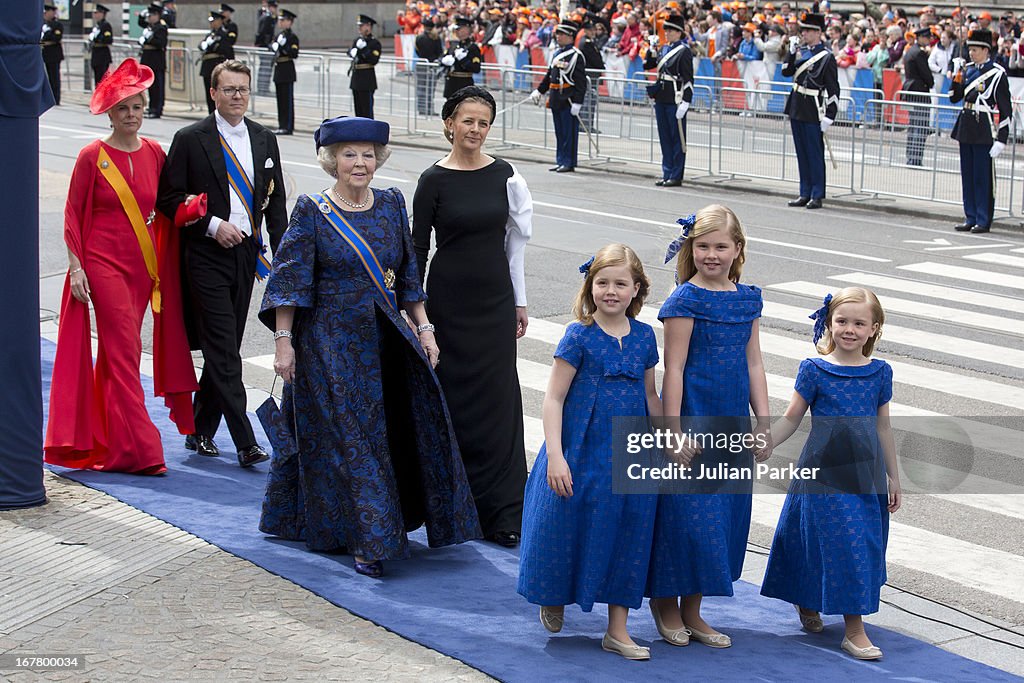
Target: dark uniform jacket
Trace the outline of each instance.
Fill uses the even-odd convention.
[[[583,54],[585,62],[585,66],[587,70],[600,71],[604,71],[605,65],[595,41],[589,38],[583,38],[579,46],[579,51]]]
[[[221,29],[224,34],[222,41],[225,45],[224,52],[226,59],[235,59],[234,46],[237,40],[238,30],[237,24],[232,21],[225,21]]]
[[[1012,119],[1012,109],[1008,78],[1003,67],[990,60],[980,66],[970,65],[960,80],[954,79],[949,100],[954,103],[963,101],[964,105],[954,125],[951,137],[965,144],[980,144],[989,145],[995,140],[1006,144]],[[994,114],[998,112],[998,124]]]
[[[569,45],[558,49],[552,56],[547,73],[537,88],[542,94],[550,90],[549,105],[551,109],[556,110],[567,108],[573,103],[582,104],[585,98],[587,86],[585,70],[585,60],[581,52],[573,46]]]
[[[440,38],[431,38],[429,34],[425,32],[416,37],[415,42],[415,46],[416,52],[419,58],[430,62],[437,62],[444,52],[442,42]]]
[[[52,64],[61,62],[64,58],[62,46],[63,26],[59,20],[54,19],[42,24],[40,43],[44,63]]]
[[[168,28],[161,20],[151,27],[147,26],[140,40],[141,50],[140,63],[149,67],[155,71],[164,71],[166,67],[165,51],[168,43]]]
[[[474,84],[472,75],[481,71],[482,54],[480,48],[472,38],[468,37],[465,41],[451,43],[446,53],[455,59],[453,65],[449,67],[444,90],[444,97],[449,97],[463,87],[469,86]],[[460,58],[459,57],[464,50],[465,54]]]
[[[209,77],[217,65],[228,59],[228,54],[234,54],[233,47],[226,42],[227,35],[223,26],[216,30],[211,30],[204,40],[199,44],[203,52],[200,71],[202,77]]]
[[[102,69],[105,65],[110,65],[112,60],[110,46],[113,42],[112,27],[110,23],[104,19],[95,24],[89,36],[89,40],[91,48],[91,62],[94,67],[98,67]]]
[[[840,90],[838,80],[838,67],[835,59],[831,52],[822,42],[812,47],[799,49],[798,53],[789,54],[783,66],[782,75],[786,77],[794,77],[793,90],[786,101],[785,112],[791,119],[807,122],[821,122],[822,115],[834,121],[838,113],[838,101]],[[803,66],[812,60],[816,60],[807,69]],[[824,52],[824,56],[817,56]]]
[[[683,101],[692,102],[693,94],[693,62],[692,53],[686,43],[681,40],[663,47],[657,55],[652,51],[648,51],[644,64],[645,69],[657,68],[657,82],[648,88],[648,93],[652,95],[657,103],[670,104],[678,104]]]
[[[905,53],[903,61],[905,78],[903,87],[904,91],[929,92],[934,84],[934,78],[928,63],[928,54],[918,45],[914,45]]]
[[[382,49],[380,41],[371,35],[365,38],[361,36],[355,39],[352,48],[357,51],[351,65],[350,89],[356,91],[375,91],[377,87],[374,66],[379,62]]]
[[[262,12],[258,22],[257,31],[254,40],[254,45],[258,47],[268,47],[275,38],[276,16],[269,12]]]
[[[294,83],[296,79],[295,59],[299,56],[299,39],[290,28],[280,32],[270,47],[275,53],[273,83]]]
[[[161,19],[168,29],[172,29],[176,28],[176,10],[168,8],[164,8],[161,13]]]

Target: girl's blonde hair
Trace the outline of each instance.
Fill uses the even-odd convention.
[[[596,307],[592,294],[593,281],[600,270],[607,267],[628,266],[634,283],[639,284],[639,290],[625,311],[628,317],[634,318],[639,314],[650,288],[650,281],[645,273],[642,262],[634,250],[625,245],[616,243],[601,248],[595,255],[573,305],[573,314],[578,321],[585,325],[591,325]]]
[[[691,279],[697,272],[693,257],[693,240],[716,230],[724,230],[739,247],[739,253],[731,265],[728,277],[734,284],[739,282],[745,259],[745,249],[746,239],[739,219],[732,210],[722,205],[712,204],[700,209],[696,214],[696,220],[680,250],[677,259],[677,282],[681,284]]]
[[[832,320],[835,312],[840,305],[848,303],[866,303],[870,306],[873,324],[877,324],[878,328],[861,349],[864,357],[870,357],[876,344],[881,337],[885,318],[883,309],[877,296],[869,289],[862,287],[848,287],[840,290],[834,294],[830,303],[825,323],[825,330],[823,335],[816,345],[816,350],[823,355],[831,354],[836,347],[831,331]]]

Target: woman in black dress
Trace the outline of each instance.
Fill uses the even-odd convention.
[[[436,326],[437,345],[445,351],[436,368],[447,402],[485,537],[509,548],[519,543],[526,474],[522,403],[516,365],[516,340],[525,333],[528,322],[525,291],[524,252],[532,227],[532,200],[524,180],[508,162],[481,153],[496,111],[494,99],[485,89],[469,85],[449,97],[442,110],[446,138],[452,143],[451,153],[422,173],[413,202],[413,242],[422,278],[426,270],[432,230],[435,234],[436,249],[426,282],[428,316]]]

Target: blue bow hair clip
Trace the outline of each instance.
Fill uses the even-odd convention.
[[[813,343],[817,344],[824,334],[826,326],[830,304],[832,300],[832,294],[830,293],[824,297],[822,306],[808,317],[814,321]]]
[[[596,258],[592,255],[586,262],[580,265],[578,269],[581,274],[585,277],[589,274],[590,268]]]
[[[690,214],[689,216],[677,219],[677,223],[682,226],[680,234],[669,244],[664,261],[666,264],[674,258],[678,254],[689,235],[695,223],[696,218],[695,214]]]

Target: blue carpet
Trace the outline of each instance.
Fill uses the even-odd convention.
[[[652,646],[651,662],[628,662],[599,648],[607,617],[601,605],[588,615],[573,607],[567,608],[565,629],[551,638],[538,622],[537,609],[515,593],[518,553],[476,542],[431,551],[421,530],[411,536],[412,559],[387,563],[385,579],[374,580],[354,574],[350,557],[311,553],[302,544],[265,537],[257,528],[268,464],[243,471],[229,454],[210,459],[186,451],[160,400],[150,398],[147,404],[162,435],[169,473],[161,478],[51,468],[59,474],[102,491],[250,561],[404,637],[462,661],[497,678],[509,681],[559,680],[597,682],[638,678],[673,681],[684,675],[701,681],[787,681],[814,678],[905,681],[1011,681],[1019,678],[892,631],[871,627],[871,638],[887,654],[881,663],[856,662],[837,649],[843,634],[842,618],[826,617],[826,632],[815,636],[801,632],[791,606],[759,596],[757,587],[739,581],[734,599],[708,598],[706,618],[733,637],[733,648],[719,651],[695,643],[682,650],[659,640],[648,610],[633,613],[631,632],[640,643]],[[44,403],[48,400],[54,344],[42,340]],[[230,450],[231,439],[223,427],[217,442]],[[147,396],[152,395],[151,381],[143,378]]]

